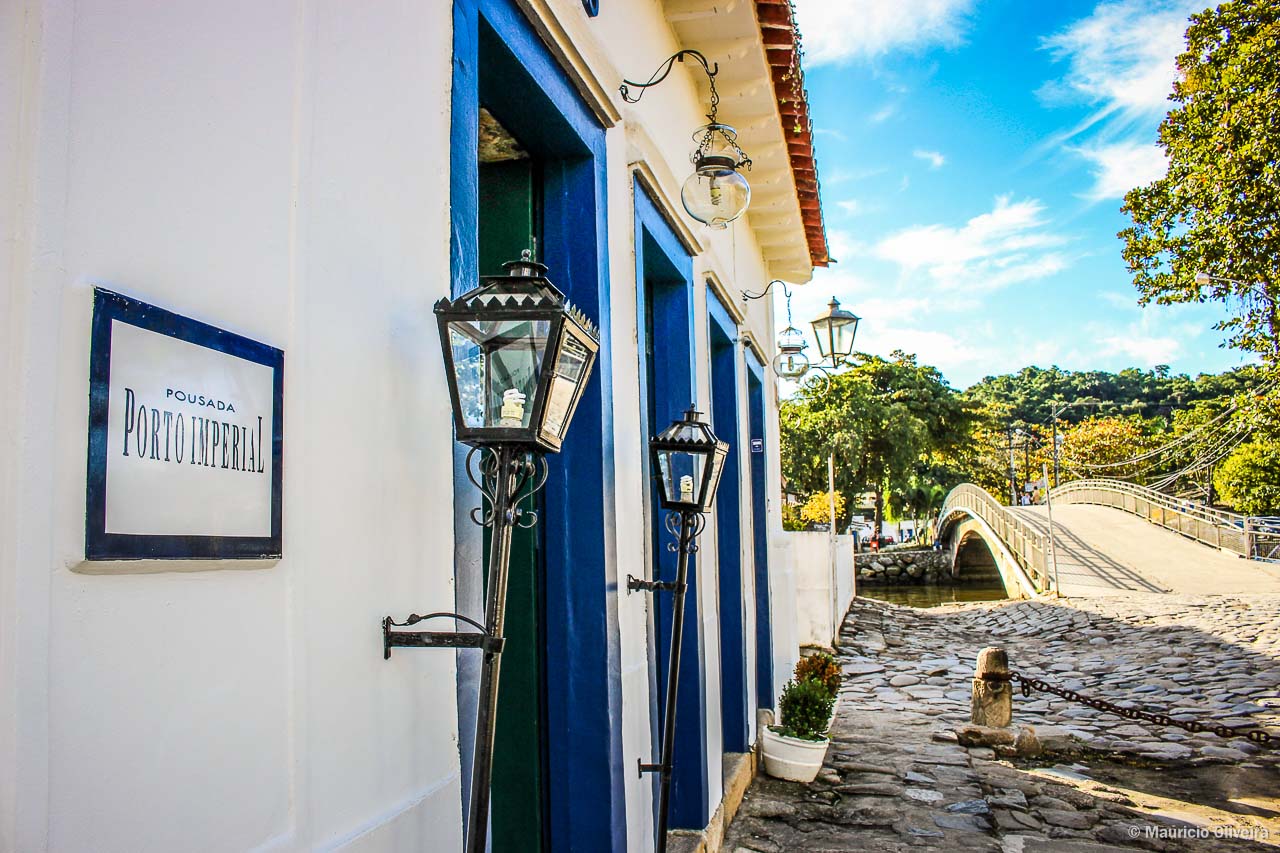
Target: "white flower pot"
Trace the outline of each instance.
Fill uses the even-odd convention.
[[[762,732],[762,751],[766,773],[776,778],[806,783],[812,782],[822,766],[830,739],[824,738],[819,741],[809,741],[781,735],[766,726]]]

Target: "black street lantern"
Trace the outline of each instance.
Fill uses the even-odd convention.
[[[459,441],[474,446],[504,443],[558,452],[599,349],[598,334],[590,323],[545,276],[548,267],[530,260],[527,249],[520,260],[504,264],[508,275],[482,277],[480,286],[452,300],[443,297],[435,305]]]
[[[699,419],[699,413],[691,406],[684,416],[650,441],[654,477],[658,484],[660,505],[670,511],[664,525],[678,540],[678,545],[667,546],[678,551],[677,571],[674,581],[647,581],[628,576],[628,590],[669,591],[674,595],[660,762],[655,764],[640,762],[639,771],[660,773],[660,790],[656,847],[657,853],[665,853],[673,757],[677,694],[683,631],[689,555],[696,550],[695,540],[705,524],[704,512],[713,504],[729,445],[716,437],[707,424]]]
[[[521,496],[536,493],[547,480],[546,452],[558,452],[593,366],[600,345],[593,325],[545,278],[546,266],[532,261],[527,250],[520,261],[506,263],[507,276],[483,277],[481,285],[453,300],[440,299],[436,309],[458,440],[473,447],[466,460],[467,473],[484,497],[484,505],[471,511],[472,520],[490,529],[484,624],[457,613],[412,614],[400,623],[386,617],[382,624],[385,660],[395,647],[475,648],[484,652],[479,684],[466,842],[467,853],[485,853],[499,681],[513,528],[530,528],[538,516],[520,507]],[[472,626],[476,631],[453,632],[393,631],[435,618],[446,618]]]
[[[650,442],[654,474],[657,481],[661,506],[669,510],[706,512],[713,502],[728,449],[728,443],[717,439],[707,424],[699,419],[699,412],[692,407],[687,410],[683,419],[675,422]]]
[[[838,365],[852,354],[855,335],[860,318],[848,311],[841,308],[839,303],[833,296],[826,311],[811,321],[818,344],[820,354],[823,359],[831,359],[834,365]]]

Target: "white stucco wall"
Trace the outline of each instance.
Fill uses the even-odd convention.
[[[218,849],[400,849],[461,847],[455,654],[399,651],[383,662],[378,624],[383,616],[453,607],[453,499],[437,486],[452,479],[449,409],[431,304],[449,289],[448,155],[451,4],[246,1],[210,5],[189,0],[20,0],[0,5],[0,392],[0,684],[0,804],[0,850],[174,851],[201,837]],[[94,285],[101,285],[285,349],[284,559],[266,563],[85,566],[83,556],[89,319]],[[691,76],[684,74],[655,90],[607,132],[610,305],[615,537],[607,545],[617,578],[648,575],[647,440],[640,427],[632,189],[637,162],[652,170],[666,199],[676,199],[689,167],[690,132],[706,119]],[[645,74],[678,46],[658,4],[608,2],[589,20],[577,0],[550,3],[603,82]],[[770,300],[742,302],[739,290],[761,290],[769,277],[745,219],[725,233],[697,229],[695,344],[700,405],[710,405],[705,277],[720,279],[752,336],[769,348],[774,334]],[[650,596],[619,594],[624,766],[654,759],[655,656]],[[712,809],[722,788],[715,514],[703,537],[698,579]],[[803,637],[795,631],[797,569],[771,541],[775,680],[785,681]],[[627,772],[625,786],[629,849],[652,850],[652,780]],[[765,385],[770,539],[781,536],[775,391]],[[752,542],[742,544],[749,696],[755,698]],[[750,530],[745,376],[738,367],[741,436],[729,436],[743,464],[742,530]]]
[[[404,655],[382,662],[378,622],[386,614],[451,602],[451,502],[431,485],[448,477],[449,460],[430,448],[451,426],[429,303],[448,288],[447,176],[435,166],[448,152],[449,16],[446,4],[102,2],[4,4],[5,79],[3,103],[6,181],[6,239],[5,398],[20,404],[6,411],[4,564],[5,684],[4,699],[4,850],[190,850],[193,838],[217,849],[395,848],[431,835],[446,849],[461,844],[452,653]],[[148,563],[87,575],[83,564],[88,342],[92,287],[98,283],[286,350],[284,559],[274,563],[203,565]]]
[[[832,538],[826,532],[786,532],[782,536],[785,559],[795,580],[796,614],[795,621],[799,645],[833,646],[839,626],[852,600],[854,592],[854,566],[853,537],[842,535],[834,538],[835,573],[835,590],[832,592]]]

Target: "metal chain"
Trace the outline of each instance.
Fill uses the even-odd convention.
[[[1071,701],[1080,703],[1104,712],[1115,714],[1129,719],[1140,720],[1164,726],[1175,726],[1194,733],[1209,732],[1224,738],[1245,737],[1256,743],[1265,744],[1272,742],[1272,735],[1266,730],[1247,725],[1234,727],[1195,720],[1185,721],[1177,720],[1165,713],[1153,713],[1132,708],[1126,708],[1105,700],[1087,696],[1066,688],[1055,686],[1043,680],[1029,677],[1013,671],[1006,678],[987,676],[986,680],[1005,681],[1020,683],[1023,697],[1029,697],[1034,690],[1053,694]]]

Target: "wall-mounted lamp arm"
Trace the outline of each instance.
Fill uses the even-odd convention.
[[[752,293],[745,290],[741,291],[741,296],[744,301],[754,300],[762,298],[768,294],[774,285],[781,285],[785,296],[789,300],[792,295],[786,283],[779,279],[774,279],[769,282],[763,291],[759,293]]]
[[[706,74],[709,82],[711,107],[708,117],[715,124],[719,99],[714,79],[718,72],[718,63],[710,63],[700,51],[693,49],[685,49],[677,52],[665,60],[651,76],[647,82],[637,82],[624,79],[619,88],[622,99],[628,103],[638,103],[647,89],[663,82],[670,73],[676,60],[683,63],[686,56],[693,58],[701,67]],[[636,95],[631,94],[631,88],[640,89]]]

